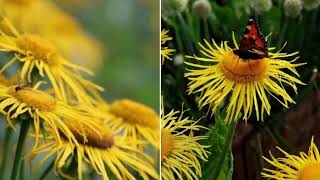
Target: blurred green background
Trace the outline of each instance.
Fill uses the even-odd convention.
[[[62,7],[76,17],[82,25],[84,29],[91,33],[96,39],[103,43],[105,56],[102,64],[95,70],[96,74],[95,82],[105,87],[104,97],[109,100],[124,98],[129,98],[149,105],[158,111],[159,107],[159,59],[160,55],[159,50],[159,34],[160,30],[159,21],[159,0],[138,0],[134,1],[130,0],[95,0],[91,1],[83,0],[88,2],[75,9],[73,4],[62,4]]]

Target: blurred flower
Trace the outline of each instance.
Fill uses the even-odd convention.
[[[303,8],[303,4],[301,0],[285,0],[283,6],[285,15],[290,17],[295,18],[299,16],[300,16],[301,12]]]
[[[161,0],[161,16],[167,17],[172,16],[174,16],[184,11],[187,7],[189,0]]]
[[[205,40],[206,47],[199,43],[201,49],[201,53],[206,57],[190,56],[185,56],[196,61],[185,62],[188,66],[188,71],[185,75],[190,81],[188,85],[189,94],[201,92],[201,96],[199,103],[200,108],[208,104],[212,109],[212,113],[216,111],[225,98],[229,97],[227,112],[225,119],[226,122],[236,121],[241,111],[243,111],[243,119],[247,120],[250,116],[253,110],[255,110],[257,120],[263,119],[265,110],[269,115],[271,107],[267,95],[271,95],[273,97],[285,107],[288,108],[288,103],[295,103],[294,101],[286,91],[284,85],[290,86],[297,94],[297,89],[296,84],[303,84],[299,79],[286,73],[290,72],[299,77],[295,68],[305,63],[295,64],[291,64],[300,57],[297,57],[291,61],[283,60],[281,58],[291,57],[299,53],[297,52],[289,54],[280,52],[269,52],[269,57],[257,60],[240,59],[227,44],[227,42],[223,42],[219,47],[213,39],[211,44]],[[239,48],[233,35],[234,44],[237,50]],[[258,101],[261,100],[261,107],[259,107]],[[269,48],[270,51],[275,48]],[[196,69],[191,69],[192,66]],[[277,95],[280,99],[276,97]]]
[[[271,159],[263,158],[276,169],[274,170],[266,168],[263,169],[262,176],[269,179],[282,180],[320,180],[320,155],[319,151],[317,147],[314,143],[314,139],[312,138],[308,153],[302,152],[299,153],[300,156],[292,155],[289,154],[280,148],[276,147],[286,156],[281,158],[276,158],[270,153]]]
[[[184,56],[181,54],[179,54],[175,56],[173,62],[174,60],[174,64],[178,66],[184,63]]]
[[[303,5],[306,10],[313,10],[319,7],[320,3],[320,0],[301,0],[303,1]]]
[[[197,0],[193,2],[192,9],[193,13],[202,18],[206,18],[210,16],[212,12],[212,10],[210,2],[207,0]]]
[[[78,111],[78,110],[68,105],[61,101],[56,100],[56,99],[43,91],[37,90],[37,89],[41,83],[39,82],[32,88],[27,85],[20,86],[18,85],[14,85],[6,87],[0,87],[0,111],[6,116],[8,127],[15,128],[11,120],[14,120],[23,114],[27,114],[30,115],[33,121],[36,138],[35,147],[38,143],[38,139],[40,135],[40,124],[45,123],[54,133],[55,138],[59,143],[61,140],[60,135],[64,136],[68,141],[75,142],[75,138],[71,132],[64,123],[65,120],[70,120],[75,123],[84,122],[88,125],[88,129],[92,128],[95,129],[96,127],[87,123],[88,116],[82,111]]]
[[[61,143],[59,143],[55,140],[53,131],[49,129],[46,129],[47,137],[43,139],[43,144],[32,152],[31,161],[34,156],[40,153],[44,153],[48,154],[40,161],[38,169],[52,155],[56,154],[54,166],[57,173],[67,179],[71,179],[70,175],[63,172],[63,167],[68,164],[69,160],[75,160],[77,164],[78,179],[83,179],[82,172],[85,163],[89,164],[95,172],[103,177],[103,179],[109,179],[110,173],[108,176],[107,172],[111,173],[118,179],[136,179],[132,173],[127,169],[129,168],[139,173],[143,179],[149,179],[149,175],[157,180],[158,174],[151,165],[152,160],[149,156],[138,150],[134,147],[141,142],[125,137],[116,136],[107,125],[97,119],[92,123],[95,123],[97,127],[95,131],[82,127],[83,124],[78,124],[71,121],[67,121],[65,122],[67,126],[73,133],[80,145],[76,145],[63,138]]]
[[[193,131],[198,131],[205,128],[205,127],[198,125],[187,117],[183,118],[183,112],[181,113],[178,111],[171,110],[168,114],[165,114],[162,106],[161,119],[161,124],[162,128],[161,133],[161,168],[162,178],[165,180],[177,179],[183,180],[185,176],[188,179],[198,179],[198,176],[201,177],[201,167],[198,158],[204,161],[206,161],[208,157],[205,148],[207,147],[198,143],[199,140],[206,139],[206,136],[195,136]]]
[[[133,101],[125,99],[121,100],[114,101],[110,106],[109,112],[119,118],[117,120],[115,117],[111,123],[117,125],[119,131],[123,132],[124,136],[132,137],[133,139],[140,140],[146,140],[154,146],[154,147],[159,148],[159,132],[160,134],[159,123],[160,125],[159,117],[154,110],[148,107],[143,104]]]
[[[1,29],[0,42],[0,51],[5,52],[10,52],[14,53],[14,57],[10,59],[8,63],[2,67],[1,72],[5,70],[15,62],[17,61],[23,63],[23,66],[21,70],[21,78],[23,79],[28,78],[28,81],[31,82],[31,75],[34,69],[37,69],[40,76],[43,77],[48,77],[53,87],[55,94],[58,99],[68,102],[71,98],[75,98],[78,102],[90,104],[94,101],[94,97],[99,97],[98,91],[103,91],[103,88],[81,77],[80,73],[83,72],[90,75],[94,73],[86,68],[73,64],[61,56],[56,48],[49,42],[39,36],[30,34],[25,34],[21,35],[6,18],[3,21],[3,25],[10,31],[12,35],[7,35]]]
[[[47,39],[55,45],[64,56],[79,65],[84,65],[91,68],[97,68],[102,61],[103,55],[103,47],[101,43],[85,32],[79,23],[75,19],[64,12],[50,0],[2,0],[0,4],[6,16],[14,25],[18,30],[20,32],[36,34]],[[88,0],[81,0],[86,1]]]
[[[172,37],[171,37],[166,34],[170,31],[168,30],[163,29],[161,32],[161,56],[162,64],[164,63],[165,59],[173,60],[172,59],[170,56],[173,54],[171,53],[176,51],[173,49],[167,48],[169,47],[164,47],[163,45],[168,41],[172,40]]]
[[[248,0],[249,4],[252,9],[254,9],[255,12],[259,14],[266,12],[268,12],[272,7],[272,0]]]

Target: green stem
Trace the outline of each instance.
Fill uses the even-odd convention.
[[[226,156],[229,151],[230,153],[230,150],[232,143],[233,138],[237,123],[238,122],[232,122],[230,126],[232,126],[231,127],[228,132],[225,143],[218,161],[217,166],[215,169],[213,173],[212,180],[214,180],[218,179],[221,170]]]
[[[284,19],[283,25],[281,31],[279,35],[278,46],[276,47],[281,47],[283,43],[285,37],[284,37],[286,34],[288,27],[289,20],[287,16],[285,16]]]
[[[3,146],[2,159],[3,157],[2,162],[0,170],[0,180],[3,180],[5,176],[6,169],[7,169],[9,153],[10,151],[10,146],[11,148],[10,144],[12,136],[12,132],[13,132],[12,128],[6,128],[5,137]]]
[[[54,161],[52,161],[52,162],[45,170],[40,177],[40,180],[44,180],[45,178],[49,173],[53,167],[54,165]]]
[[[24,180],[24,171],[25,161],[22,159],[21,163],[20,168],[19,180]]]
[[[210,36],[209,29],[208,25],[209,27],[208,23],[208,19],[204,18],[205,19],[202,19],[204,27],[204,31],[205,37],[206,40],[210,41]]]
[[[19,136],[18,143],[15,156],[13,167],[11,175],[11,180],[16,180],[18,177],[19,169],[21,164],[22,158],[23,154],[22,156],[23,147],[25,143],[24,143],[27,136],[28,131],[30,124],[29,120],[22,120],[22,123]]]

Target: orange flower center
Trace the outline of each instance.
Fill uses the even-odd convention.
[[[48,64],[55,64],[59,61],[57,50],[51,43],[35,35],[24,35],[20,39],[19,38],[17,43],[19,47],[20,48],[25,51],[26,51],[26,56],[32,56],[34,60],[39,60],[43,61]]]
[[[171,131],[166,130],[162,130],[161,135],[161,160],[162,160],[170,154],[174,148],[174,141],[172,136],[170,132]]]
[[[223,73],[227,79],[238,82],[239,83],[248,83],[258,81],[262,79],[263,79],[265,70],[266,68],[266,60],[264,59],[259,59],[251,60],[253,59],[244,60],[240,58],[236,55],[232,53],[229,53],[220,63],[220,68]]]
[[[297,180],[320,180],[320,163],[313,163],[309,165],[308,165],[301,170],[299,175],[299,179]]]

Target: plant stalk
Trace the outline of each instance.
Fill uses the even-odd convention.
[[[18,179],[19,171],[22,159],[22,153],[24,146],[28,131],[30,124],[29,120],[22,120],[22,123],[19,136],[18,143],[16,151],[15,156],[13,167],[11,175],[11,180],[16,180]]]
[[[2,162],[0,170],[0,180],[3,180],[5,177],[5,173],[7,169],[8,164],[8,160],[10,149],[11,145],[10,147],[10,141],[11,143],[13,129],[8,127],[9,128],[6,128],[5,136],[4,140],[2,156]]]
[[[226,155],[230,150],[232,143],[233,138],[237,124],[237,122],[232,122],[230,125],[231,127],[228,132],[224,146],[222,150],[222,152],[219,158],[217,166],[215,169],[213,173],[212,180],[217,180],[220,174],[220,172],[222,168]]]

